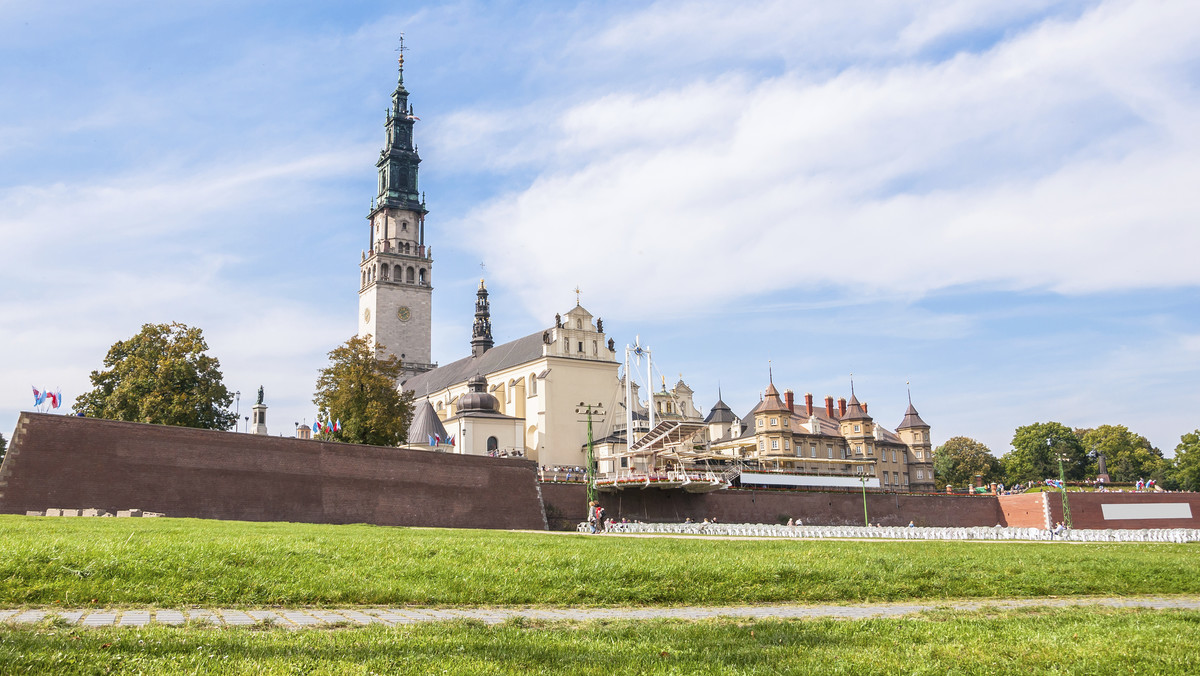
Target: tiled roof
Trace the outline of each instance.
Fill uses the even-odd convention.
[[[902,422],[897,429],[907,429],[920,427],[925,428],[930,427],[920,417],[913,405],[910,402]]]
[[[402,383],[403,390],[413,391],[418,398],[429,393],[436,392],[466,380],[476,374],[488,375],[527,362],[540,358],[543,354],[543,330],[527,336],[493,347],[480,356],[470,356],[421,374],[412,377]]]
[[[407,440],[408,444],[429,445],[429,437],[436,436],[444,441],[448,436],[444,427],[430,403],[426,400],[416,403],[416,410],[409,428]]]

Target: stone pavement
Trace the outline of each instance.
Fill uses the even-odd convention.
[[[721,617],[757,619],[817,618],[862,619],[906,616],[933,610],[972,611],[989,608],[1008,609],[1039,606],[1168,609],[1200,610],[1200,597],[1137,597],[1133,598],[1055,598],[968,600],[899,604],[870,604],[835,606],[768,605],[715,607],[585,608],[351,608],[323,609],[301,608],[248,610],[228,609],[170,609],[78,610],[54,609],[0,610],[0,623],[33,624],[56,616],[71,624],[86,627],[141,627],[149,625],[181,625],[189,621],[201,621],[216,626],[241,626],[265,623],[284,628],[361,626],[370,624],[399,625],[442,621],[473,620],[495,625],[516,618],[549,621],[578,621],[636,619],[670,619],[697,620]]]

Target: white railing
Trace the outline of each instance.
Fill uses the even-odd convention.
[[[1200,541],[1200,529],[1070,529],[1057,533],[1050,530],[1031,528],[991,527],[809,526],[794,526],[767,524],[686,523],[611,523],[609,533],[676,534],[809,539],[837,538],[858,539],[933,540],[998,540],[1100,542],[1155,542],[1184,543]],[[586,522],[578,525],[579,532],[586,532],[590,529]]]

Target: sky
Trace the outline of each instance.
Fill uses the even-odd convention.
[[[296,423],[313,421],[313,387],[328,352],[356,332],[358,273],[401,33],[428,209],[427,240],[434,250],[433,358],[444,364],[468,354],[475,285],[486,275],[497,343],[542,330],[580,298],[620,346],[641,338],[670,384],[682,376],[706,411],[719,395],[740,415],[756,404],[772,373],[777,388],[840,397],[855,392],[882,425],[898,426],[910,396],[938,444],[953,436],[971,436],[1003,455],[1017,426],[1053,420],[1073,427],[1124,424],[1170,455],[1181,435],[1200,427],[1200,77],[1200,3],[1140,1],[704,2],[45,2],[3,0],[0,10],[0,432],[10,439],[19,412],[33,408],[30,386],[62,389],[66,412],[112,345],[151,323],[179,321],[202,329],[244,416],[259,385],[265,387],[270,432],[291,436]]]

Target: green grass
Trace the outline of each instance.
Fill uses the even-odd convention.
[[[180,519],[66,519],[2,516],[0,526],[0,606],[39,605],[69,607],[132,604],[163,607],[212,606],[391,604],[458,605],[709,605],[777,602],[824,603],[925,599],[1200,593],[1200,545],[1152,544],[761,541],[631,538],[483,531],[207,521]]]
[[[1085,609],[1037,609],[997,613],[929,614],[911,619],[744,621],[737,620],[613,622],[529,626],[515,623],[492,627],[466,622],[337,630],[231,629],[196,628],[86,629],[56,626],[0,628],[0,673],[278,674],[303,673],[459,673],[482,674],[547,673],[591,674],[664,673],[774,674],[779,673],[890,674],[1070,673],[1075,674],[1192,674],[1200,670],[1200,612]]]

